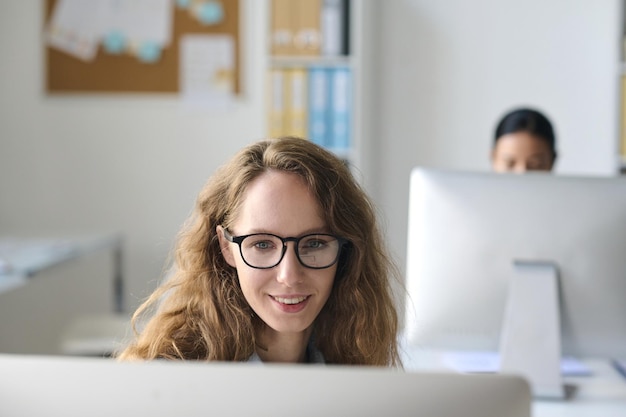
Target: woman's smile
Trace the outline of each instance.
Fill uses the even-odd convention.
[[[295,295],[285,296],[276,296],[270,295],[271,299],[275,302],[276,306],[282,311],[286,313],[296,313],[301,311],[307,306],[310,295],[301,295],[293,296]]]

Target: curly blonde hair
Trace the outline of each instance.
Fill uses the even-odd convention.
[[[315,344],[328,363],[400,366],[397,342],[398,318],[392,295],[391,278],[397,278],[397,272],[387,253],[377,222],[373,205],[344,162],[331,153],[307,140],[293,137],[286,137],[257,142],[243,149],[209,179],[197,198],[194,211],[179,233],[173,255],[175,266],[173,275],[156,289],[133,315],[133,326],[140,322],[146,323],[141,332],[135,331],[136,337],[117,357],[122,360],[163,358],[176,359],[246,361],[255,351],[255,330],[265,325],[252,311],[240,288],[236,269],[227,264],[221,252],[216,229],[217,224],[228,228],[236,217],[248,184],[264,172],[272,170],[294,173],[301,177],[319,203],[330,232],[345,238],[351,243],[342,253],[330,297],[314,323]]]

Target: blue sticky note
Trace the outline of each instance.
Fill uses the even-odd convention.
[[[220,2],[214,1],[210,1],[201,5],[198,10],[197,16],[201,23],[208,25],[217,24],[223,19],[224,15],[224,11],[222,6]]]
[[[108,33],[104,36],[103,43],[104,50],[108,53],[113,54],[120,54],[125,50],[126,46],[126,38],[122,32],[114,30]]]
[[[159,60],[161,56],[161,47],[155,42],[150,41],[146,41],[141,44],[137,52],[138,58],[141,62],[149,63],[153,63]]]

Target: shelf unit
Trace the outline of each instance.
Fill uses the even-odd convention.
[[[364,27],[368,18],[368,8],[365,1],[357,0],[346,0],[348,18],[344,23],[348,40],[342,55],[325,55],[321,52],[310,54],[300,52],[292,54],[287,53],[273,54],[272,50],[276,27],[275,23],[274,4],[285,4],[285,0],[265,0],[267,11],[267,71],[266,96],[267,100],[266,121],[266,131],[269,136],[277,136],[272,129],[275,103],[279,94],[275,89],[272,73],[277,70],[299,69],[306,71],[305,113],[306,134],[298,134],[312,141],[309,123],[311,94],[309,72],[313,68],[321,68],[331,71],[340,68],[349,70],[349,89],[348,106],[349,122],[348,129],[350,133],[347,147],[333,147],[329,140],[321,144],[346,161],[360,181],[365,182],[369,171],[368,140],[365,133],[369,131],[367,124],[371,119],[368,115],[367,84],[369,75],[366,54],[363,47],[365,36]],[[337,3],[336,1],[318,0],[286,0],[293,4],[301,4],[308,1],[307,8],[322,8],[329,3]],[[287,98],[283,96],[282,110],[285,111]],[[286,129],[283,134],[293,134]],[[329,120],[325,128],[330,129]]]

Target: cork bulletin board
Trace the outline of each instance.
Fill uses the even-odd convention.
[[[213,34],[228,35],[232,37],[234,48],[234,94],[240,94],[240,69],[239,0],[221,0],[225,17],[218,23],[211,25],[204,25],[193,17],[186,11],[173,6],[173,18],[172,41],[162,52],[160,59],[154,63],[144,63],[129,55],[115,55],[106,53],[100,45],[95,60],[88,62],[83,61],[47,45],[45,47],[45,79],[46,91],[51,94],[66,93],[179,93],[179,41],[185,34]],[[49,20],[57,0],[45,0],[45,25]]]

